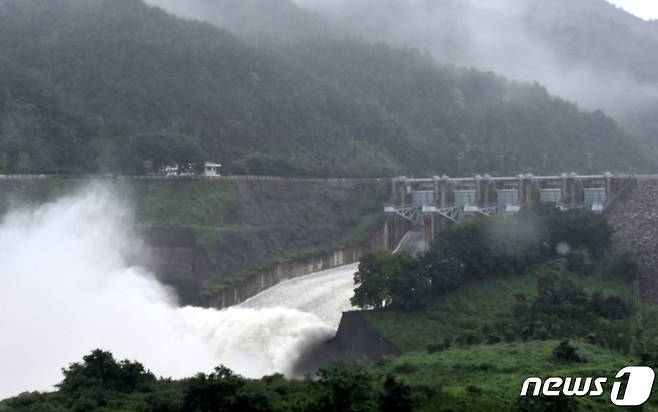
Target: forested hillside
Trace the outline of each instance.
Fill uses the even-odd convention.
[[[581,73],[580,77],[590,76],[586,89],[579,91],[583,95],[588,94],[590,102],[595,102],[616,117],[628,131],[649,147],[658,151],[658,54],[646,51],[658,49],[658,25],[654,22],[646,22],[602,1],[582,0],[575,2],[534,2],[527,14],[526,26],[532,35],[551,46],[551,58],[555,58],[562,68],[568,68]],[[579,87],[574,83],[574,90]]]
[[[348,33],[374,41],[382,41],[427,50],[439,61],[494,71],[510,78],[542,82],[553,93],[592,109],[601,109],[612,115],[638,139],[658,151],[658,125],[656,111],[658,100],[658,57],[650,51],[658,47],[658,24],[644,21],[603,0],[489,0],[390,0],[385,7],[378,7],[378,0],[356,0],[327,2],[295,0],[329,21],[338,33]]]
[[[648,165],[612,119],[599,112],[586,113],[569,103],[553,97],[541,85],[511,83],[493,74],[436,65],[431,58],[413,50],[402,50],[355,40],[309,40],[265,49],[247,44],[227,31],[205,24],[177,18],[137,0],[0,0],[0,173],[63,173],[96,172],[149,173],[166,164],[183,164],[214,160],[227,164],[227,172],[238,173],[315,176],[381,176],[397,174],[454,174],[580,171],[643,170]]]
[[[191,19],[206,21],[229,30],[247,39],[258,42],[287,41],[318,37],[327,37],[337,35],[333,27],[324,18],[311,12],[289,0],[191,0],[145,0],[147,4],[158,6],[179,16]]]

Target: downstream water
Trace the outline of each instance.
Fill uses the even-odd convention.
[[[221,311],[191,307],[179,308],[167,289],[157,282],[151,274],[130,263],[140,256],[141,245],[130,230],[133,225],[130,207],[102,186],[92,186],[75,195],[32,210],[23,209],[9,213],[0,224],[0,327],[3,331],[0,348],[0,399],[28,390],[48,390],[62,378],[61,368],[81,360],[84,355],[97,348],[112,351],[118,359],[138,360],[159,376],[179,378],[190,376],[198,372],[210,372],[216,365],[223,364],[246,376],[257,377],[278,372],[290,374],[294,363],[305,348],[334,334],[342,311],[350,309],[349,299],[352,294],[355,265],[315,274],[283,283],[237,307]]]

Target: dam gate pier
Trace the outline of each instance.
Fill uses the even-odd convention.
[[[581,175],[564,173],[558,176],[536,176],[529,174],[523,174],[513,177],[494,177],[487,175],[478,175],[472,178],[451,178],[447,176],[422,179],[401,177],[393,179],[391,186],[391,202],[384,209],[385,213],[396,220],[401,219],[405,220],[418,230],[425,231],[425,244],[432,244],[442,230],[471,216],[487,216],[516,214],[524,207],[541,202],[554,204],[564,210],[579,208],[586,208],[597,213],[604,213],[637,179],[632,175],[619,175],[608,173],[601,175]]]

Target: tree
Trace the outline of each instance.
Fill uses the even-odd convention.
[[[379,410],[383,412],[410,412],[414,409],[415,401],[412,388],[406,383],[402,382],[394,377],[393,375],[387,375],[383,385],[383,391],[380,396],[379,401]]]
[[[463,265],[463,275],[465,280],[469,280],[494,276],[505,271],[507,266],[493,248],[494,243],[489,228],[492,223],[484,219],[479,219],[472,221],[466,221],[446,231],[440,239],[437,245],[439,257],[455,259]]]
[[[57,386],[62,394],[66,396],[69,404],[75,411],[81,411],[95,410],[105,405],[118,393],[127,394],[135,392],[144,392],[150,390],[156,381],[154,375],[144,369],[140,363],[127,361],[116,362],[111,353],[100,350],[96,350],[83,358],[83,362],[71,364],[68,368],[63,370],[64,380]]]
[[[610,225],[603,216],[584,209],[573,209],[559,214],[554,217],[550,223],[551,233],[551,243],[555,249],[560,244],[566,244],[570,250],[576,250],[580,248],[586,248],[593,256],[600,257],[610,250],[612,243],[612,236],[614,231]]]
[[[5,153],[0,152],[0,174],[2,173],[6,173],[8,170],[9,166],[9,162],[7,154]]]
[[[484,275],[492,265],[491,251],[490,246],[485,236],[484,223],[483,219],[477,221],[465,222],[450,229],[441,237],[437,245],[440,256],[455,258],[463,262],[465,275],[472,277],[476,277]]]
[[[318,383],[321,389],[321,395],[318,400],[317,410],[321,412],[375,412],[377,408],[375,393],[373,386],[373,378],[366,369],[358,366],[351,366],[339,365],[327,370],[321,370],[318,375]]]
[[[623,249],[615,249],[609,258],[607,269],[608,274],[615,278],[619,278],[624,280],[633,281],[639,279],[640,273],[640,268],[638,259],[634,252],[630,250],[622,248]]]
[[[434,295],[439,295],[453,290],[462,284],[465,265],[459,258],[453,257],[443,257],[435,247],[423,256],[421,260],[422,270],[429,280],[431,284],[431,293]]]
[[[18,155],[16,162],[15,169],[17,173],[22,174],[26,174],[32,172],[33,170],[32,158],[28,153],[22,152]]]
[[[352,304],[363,309],[370,308],[380,309],[390,302],[391,298],[388,294],[387,281],[388,277],[387,272],[391,270],[393,255],[388,252],[383,251],[379,251],[364,256],[360,261],[358,270],[354,276],[354,280],[356,287],[355,294],[351,301]]]
[[[404,309],[415,309],[423,305],[425,299],[431,287],[431,283],[422,271],[418,260],[412,256],[405,253],[396,254],[393,263],[394,267],[388,272],[389,292],[391,299],[391,305],[397,307]]]
[[[361,261],[358,271],[355,275],[355,295],[351,301],[354,305],[363,308],[374,308],[378,309],[387,306],[391,306],[410,309],[420,306],[430,287],[430,283],[421,270],[418,260],[406,253],[394,254],[384,251],[378,251],[365,256]]]
[[[235,374],[229,369],[219,365],[211,375],[200,374],[189,380],[186,387],[182,410],[193,412],[213,412],[217,411],[238,412],[268,412],[272,410],[268,397],[251,386],[247,380]]]
[[[553,360],[558,362],[569,363],[575,363],[584,362],[584,360],[577,352],[576,348],[570,344],[568,340],[564,340],[559,343],[557,347],[553,350],[552,355]]]
[[[139,363],[126,360],[117,363],[111,353],[97,349],[83,358],[83,363],[75,363],[63,370],[64,380],[56,386],[64,393],[74,393],[80,390],[95,387],[108,391],[114,391],[126,393],[147,389],[155,380],[154,375],[148,371]]]
[[[90,146],[94,160],[94,168],[96,172],[105,173],[116,173],[121,171],[119,164],[120,157],[118,154],[118,149],[114,140],[107,138],[98,138],[93,140],[90,142]]]
[[[178,133],[174,133],[166,130],[164,131],[140,134],[133,137],[128,146],[124,149],[127,159],[130,159],[132,164],[125,165],[130,169],[140,172],[152,172],[157,170],[164,166],[171,165],[178,165],[186,169],[188,165],[193,165],[197,168],[200,168],[203,162],[203,151],[199,140],[193,137]]]

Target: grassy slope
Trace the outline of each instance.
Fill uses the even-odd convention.
[[[551,360],[551,353],[559,341],[533,341],[472,346],[467,348],[454,348],[434,354],[423,352],[409,352],[397,358],[391,358],[380,361],[376,369],[381,372],[405,375],[412,384],[426,385],[443,388],[444,396],[439,403],[445,407],[449,406],[457,410],[506,410],[515,406],[519,398],[519,393],[523,382],[527,377],[536,376],[545,377],[550,376],[573,377],[600,376],[613,377],[622,367],[637,364],[637,359],[630,355],[624,355],[579,341],[571,341],[581,355],[588,359],[587,363],[559,363]],[[583,406],[588,406],[590,410],[616,410],[609,401],[610,387],[606,387],[606,396],[594,399],[582,399]],[[645,410],[656,410],[655,405]]]
[[[395,310],[372,311],[365,313],[366,317],[380,334],[389,340],[403,352],[425,350],[431,344],[442,343],[445,338],[453,339],[458,334],[479,333],[482,325],[491,324],[510,318],[515,301],[515,295],[520,293],[530,296],[534,295],[536,283],[540,273],[551,270],[551,262],[524,276],[512,276],[501,278],[483,280],[465,285],[453,293],[436,300],[425,309],[418,312],[407,312]],[[586,276],[573,274],[574,282],[583,286],[588,292],[602,291],[606,294],[632,299],[632,287],[604,276]]]
[[[187,181],[133,182],[131,186],[137,214],[140,224],[148,226],[170,227],[177,228],[182,227],[204,231],[210,229],[214,230],[235,227],[235,211],[239,206],[239,195],[233,182],[223,181]]]
[[[230,229],[235,227],[234,211],[239,205],[238,193],[234,183],[226,181],[140,181],[136,180],[124,181],[107,180],[100,183],[106,184],[134,207],[136,220],[141,227],[184,228],[202,231]],[[73,195],[91,182],[86,179],[49,179],[45,180],[28,180],[17,182],[5,182],[1,188],[0,211],[25,205],[35,206],[64,196]]]
[[[538,341],[505,343],[459,347],[454,344],[450,349],[429,355],[426,350],[428,345],[441,343],[444,339],[471,333],[479,335],[481,326],[507,319],[511,316],[516,294],[534,295],[537,280],[540,275],[554,269],[557,262],[548,262],[527,275],[485,280],[467,285],[433,303],[424,311],[407,313],[394,310],[370,311],[365,316],[379,332],[402,350],[403,356],[381,360],[377,366],[379,372],[406,375],[411,383],[443,388],[443,397],[436,403],[454,410],[505,410],[515,407],[523,380],[531,376],[613,376],[621,367],[637,364],[638,360],[633,357],[579,341],[571,341],[589,362],[570,364],[556,363],[551,358],[551,353],[559,341]],[[572,279],[590,293],[598,291],[628,299],[633,299],[633,287],[605,276],[587,276],[574,274]],[[609,398],[579,401],[592,410],[613,410]]]
[[[249,237],[249,228],[237,224],[236,211],[239,207],[239,194],[234,182],[224,181],[205,181],[139,181],[130,183],[129,192],[135,208],[137,220],[140,227],[154,227],[168,229],[187,229],[194,232],[197,244],[201,253],[207,255],[224,236],[237,236],[243,238]]]
[[[134,207],[136,220],[139,227],[177,228],[190,229],[195,233],[200,252],[210,256],[210,250],[216,249],[222,238],[229,236],[232,240],[237,236],[249,242],[250,236],[258,236],[247,227],[239,224],[237,217],[237,211],[240,206],[239,193],[235,182],[218,180],[191,180],[179,181],[147,180],[128,180],[124,181],[108,180],[106,183],[112,187]],[[381,225],[380,203],[383,189],[379,187],[373,194],[366,191],[357,193],[352,208],[343,211],[339,219],[341,224],[350,230],[340,244],[330,244],[290,252],[263,262],[256,262],[241,273],[236,273],[235,280],[239,280],[255,270],[272,267],[276,263],[315,255],[341,247],[364,244]],[[6,210],[23,206],[36,206],[63,196],[71,195],[90,182],[85,179],[62,178],[58,179],[14,181],[0,182],[0,215]]]

